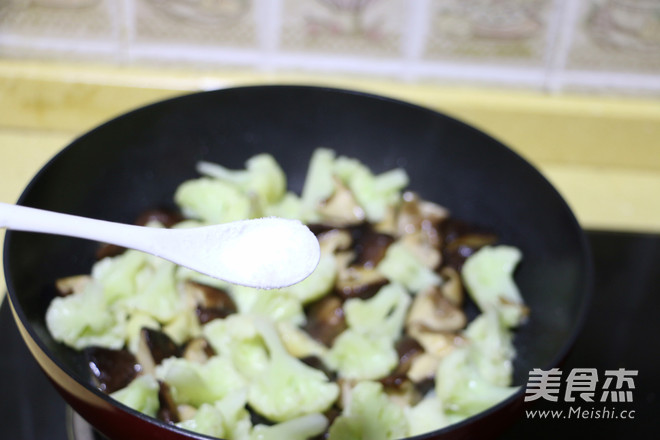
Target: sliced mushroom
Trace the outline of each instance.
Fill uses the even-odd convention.
[[[442,237],[443,245],[442,253],[443,265],[451,267],[460,272],[464,263],[467,258],[482,247],[496,243],[498,239],[497,235],[469,223],[455,219],[449,218],[441,222],[439,229]]]
[[[215,351],[208,341],[203,337],[196,337],[187,342],[183,348],[182,353],[182,357],[193,362],[203,363],[207,362],[209,358],[215,355]]]
[[[392,402],[404,408],[413,406],[421,400],[423,396],[415,384],[405,375],[401,375],[401,380],[394,385],[390,384],[391,383],[381,381],[384,387],[384,391]]]
[[[465,295],[461,278],[459,273],[452,267],[447,266],[440,269],[440,274],[443,280],[441,287],[442,295],[456,307],[462,307]]]
[[[414,358],[423,352],[424,350],[417,340],[407,335],[400,338],[397,342],[395,346],[399,358],[399,362],[396,371],[400,373],[406,373],[410,367]]]
[[[126,251],[126,248],[121,246],[105,243],[101,243],[97,249],[95,256],[97,260],[101,260],[108,257],[114,257],[120,255]]]
[[[354,259],[351,263],[352,266],[360,266],[366,269],[374,268],[384,257],[388,248],[394,241],[394,237],[388,234],[376,232],[371,226],[365,225],[358,228],[352,228],[354,244],[353,249],[355,253]]]
[[[159,390],[158,394],[159,406],[156,417],[166,423],[173,424],[180,422],[181,420],[177,406],[171,394],[170,387],[165,383],[159,380]]]
[[[353,240],[350,233],[345,229],[340,229],[334,228],[318,234],[319,245],[322,254],[328,254],[335,253],[339,251],[345,251],[351,248]]]
[[[437,371],[441,359],[428,353],[424,353],[415,357],[413,360],[410,368],[406,374],[411,381],[415,383],[420,383],[427,380],[433,380]]]
[[[454,341],[455,335],[451,333],[447,333],[431,331],[421,328],[414,328],[410,330],[411,336],[417,340],[424,349],[425,353],[441,359],[454,349]]]
[[[449,211],[445,208],[437,204],[423,200],[416,193],[407,191],[402,196],[403,201],[398,212],[397,223],[398,234],[402,236],[419,232],[423,233],[430,245],[439,246],[440,240],[437,228],[443,220],[449,218]]]
[[[198,318],[201,324],[207,323],[214,319],[221,319],[237,312],[237,307],[228,292],[215,287],[191,281],[187,281],[184,286],[184,290],[189,299],[194,305]]]
[[[463,338],[457,334],[449,333],[432,332],[421,328],[414,328],[411,336],[418,341],[425,351],[412,359],[410,367],[407,373],[407,377],[411,379],[420,389],[420,384],[425,381],[434,379],[439,363],[443,357],[452,352],[455,348],[464,344],[465,342]]]
[[[60,296],[66,296],[77,292],[81,292],[92,280],[92,277],[88,275],[74,275],[56,280],[55,285],[58,292]]]
[[[410,308],[406,322],[406,327],[409,333],[414,337],[419,328],[435,332],[449,332],[459,330],[465,327],[467,323],[467,319],[464,312],[444,296],[441,287],[435,286],[431,286],[416,295]]]
[[[134,355],[127,350],[118,350],[99,347],[89,347],[84,349],[83,353],[92,375],[92,379],[95,385],[102,391],[109,394],[125,387],[142,371],[141,367]]]
[[[162,208],[157,208],[146,210],[139,214],[134,224],[143,226],[153,222],[157,222],[167,228],[169,228],[179,223],[185,219],[181,212],[175,209],[160,207]]]
[[[418,231],[404,236],[399,239],[402,244],[425,266],[433,270],[437,269],[440,265],[442,261],[442,255],[440,250],[428,240],[427,236],[422,232]]]
[[[142,367],[144,372],[148,374],[154,374],[156,366],[160,364],[165,359],[174,356],[180,356],[181,352],[176,343],[166,334],[161,331],[144,327],[141,329],[136,358]]]
[[[342,410],[346,408],[350,403],[352,396],[352,392],[355,387],[359,382],[358,380],[339,377],[336,382],[339,387],[339,396],[336,403],[337,407]]]
[[[353,194],[348,187],[343,184],[340,179],[335,178],[335,190],[333,194],[318,207],[317,211],[322,217],[325,223],[331,224],[337,226],[348,226],[362,223],[365,219],[365,212],[357,202]]]
[[[368,299],[375,295],[381,287],[389,283],[388,279],[382,274],[374,268],[370,268],[361,266],[345,266],[339,265],[337,279],[335,286],[335,291],[342,299],[355,298]]]
[[[194,418],[196,414],[197,410],[195,407],[187,404],[181,404],[177,406],[177,410],[179,417],[180,421],[190,420]]]
[[[304,363],[309,366],[318,370],[322,371],[330,381],[334,381],[337,377],[336,373],[331,370],[327,366],[320,357],[316,356],[307,356],[299,359]]]
[[[314,339],[320,342],[326,346],[330,347],[337,336],[347,328],[341,299],[334,295],[328,295],[313,303],[307,309],[307,321],[303,329]]]

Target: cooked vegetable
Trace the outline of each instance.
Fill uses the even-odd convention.
[[[503,322],[510,327],[514,327],[522,323],[527,314],[527,309],[524,305],[521,295],[513,278],[513,272],[522,257],[520,250],[510,246],[487,246],[480,249],[466,260],[463,269],[463,276],[468,291],[481,310],[485,312],[493,310],[498,311]]]
[[[269,353],[269,363],[260,376],[254,378],[249,388],[248,403],[257,411],[272,420],[280,422],[306,415],[324,412],[334,403],[338,396],[339,390],[336,384],[329,382],[327,376],[322,372],[305,364],[288,353],[281,342],[274,326],[265,320],[257,320],[255,323]]]
[[[287,190],[286,176],[273,157],[262,153],[247,160],[244,169],[231,169],[208,161],[197,164],[201,177],[181,183],[174,196],[175,210],[146,210],[137,221],[152,227],[186,228],[259,216],[275,215],[303,220],[318,238],[322,256],[316,270],[304,281],[286,288],[266,291],[227,283],[133,250],[107,248],[88,274],[69,276],[57,281],[58,296],[50,303],[45,320],[54,339],[84,352],[97,387],[129,406],[184,429],[229,440],[287,439],[392,440],[443,428],[491,406],[512,394],[513,333],[529,314],[512,276],[522,254],[516,248],[498,244],[496,235],[450,217],[450,211],[406,189],[408,177],[401,168],[375,174],[359,161],[322,148],[314,150],[300,196]],[[482,313],[469,320],[465,307],[467,292]]]
[[[357,384],[351,393],[349,404],[340,416],[336,418],[329,431],[329,440],[396,439],[408,436],[409,426],[403,409],[389,400],[387,396],[383,391],[382,385],[376,382],[365,381]]]
[[[159,389],[158,383],[154,377],[150,375],[142,375],[133,380],[129,385],[111,394],[114,399],[135,410],[150,416],[155,417],[159,407],[158,395]]]

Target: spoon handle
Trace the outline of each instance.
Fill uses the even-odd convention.
[[[143,248],[149,237],[150,228],[111,222],[44,210],[12,204],[0,203],[0,226],[12,230],[62,235],[104,242],[138,249]]]

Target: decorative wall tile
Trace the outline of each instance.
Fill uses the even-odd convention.
[[[552,0],[432,0],[430,7],[430,22],[424,55],[425,60],[452,60],[486,62],[513,63],[542,66],[545,59],[548,34],[548,24],[552,11]]]
[[[619,92],[660,94],[660,0],[0,0],[0,57],[73,59],[93,55],[95,60],[137,64],[154,61],[173,62],[182,67],[237,66],[275,71],[302,69],[329,74],[333,72],[364,74],[407,80],[515,86],[550,91],[598,89],[606,93],[614,88]]]
[[[404,0],[283,0],[282,22],[280,48],[284,51],[309,52],[324,54],[345,54],[376,57],[398,57],[401,53],[401,40],[404,28],[406,5]]]
[[[581,70],[619,72],[642,74],[660,74],[660,0],[582,0],[580,7],[576,30],[566,67],[570,70]]]
[[[5,0],[0,2],[0,35],[5,38],[21,38],[34,40],[42,38],[52,39],[93,40],[110,41],[116,33],[117,25],[113,11],[116,7],[116,2],[103,0]]]
[[[191,45],[246,48],[257,46],[256,26],[254,15],[253,0],[135,0],[135,25],[133,38],[135,43],[146,43]]]

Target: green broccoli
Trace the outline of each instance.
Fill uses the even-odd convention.
[[[480,315],[470,323],[464,333],[467,339],[467,345],[456,348],[441,360],[436,373],[435,391],[444,404],[447,412],[463,416],[470,416],[486,409],[507,398],[516,391],[517,387],[510,386],[512,379],[511,357],[513,356],[512,335],[503,325],[494,311]]]
[[[334,340],[332,347],[324,359],[329,366],[338,372],[340,377],[359,380],[373,380],[381,378],[389,374],[398,363],[398,356],[392,340],[388,334],[363,333],[349,327]]]
[[[55,340],[77,349],[81,349],[93,345],[116,349],[122,348],[126,338],[126,325],[127,317],[125,312],[114,307],[109,307],[106,303],[102,287],[99,283],[91,282],[83,290],[63,297],[57,297],[52,300],[47,309],[45,319],[48,330]]]
[[[221,399],[230,392],[246,386],[246,380],[237,372],[229,358],[225,356],[212,356],[206,363],[202,364],[182,358],[168,358],[156,367],[156,377],[169,385],[173,398],[177,404],[187,404],[198,407],[205,403],[213,403]]]
[[[378,271],[391,281],[397,282],[405,286],[408,290],[414,294],[432,285],[437,285],[441,283],[441,277],[431,269],[427,267],[401,242],[396,242],[389,246],[384,257],[376,267]]]
[[[353,298],[346,301],[343,307],[347,323],[349,327],[359,332],[386,335],[393,341],[400,336],[404,325],[411,299],[406,290],[399,283],[390,283],[380,289],[372,298],[365,300],[357,298]]]
[[[501,245],[499,246],[485,246],[466,259],[462,271],[462,276],[469,294],[482,311],[497,310],[504,324],[510,327],[514,327],[522,323],[528,313],[512,274],[522,257],[521,251],[515,247]]]
[[[330,382],[327,377],[322,371],[308,366],[288,353],[282,343],[273,324],[265,320],[257,319],[255,324],[265,343],[270,356],[268,366],[259,377],[254,378],[249,389],[248,400],[251,407],[272,421],[280,422],[315,413],[320,413],[328,409],[337,399],[339,392],[337,384]]]
[[[263,153],[251,157],[246,162],[244,170],[230,170],[218,164],[203,161],[198,163],[197,169],[200,174],[230,183],[241,189],[248,197],[256,200],[260,212],[265,206],[279,202],[286,192],[286,176],[277,162],[271,155]]]
[[[121,403],[137,411],[153,417],[155,417],[160,405],[158,396],[159,390],[159,385],[157,381],[153,376],[145,374],[137,377],[125,387],[111,394],[110,396]]]
[[[221,180],[205,177],[183,182],[177,189],[174,197],[176,202],[186,216],[198,219],[208,224],[214,224],[246,219],[253,217],[252,202],[248,196],[236,185]]]
[[[409,426],[403,408],[390,400],[384,392],[382,384],[376,382],[364,381],[359,383],[353,388],[348,405],[340,416],[336,418],[330,427],[328,440],[393,440],[408,436]]]
[[[327,426],[328,422],[326,418],[320,414],[309,414],[270,426],[264,425],[256,425],[252,431],[250,440],[306,440],[323,433]]]

